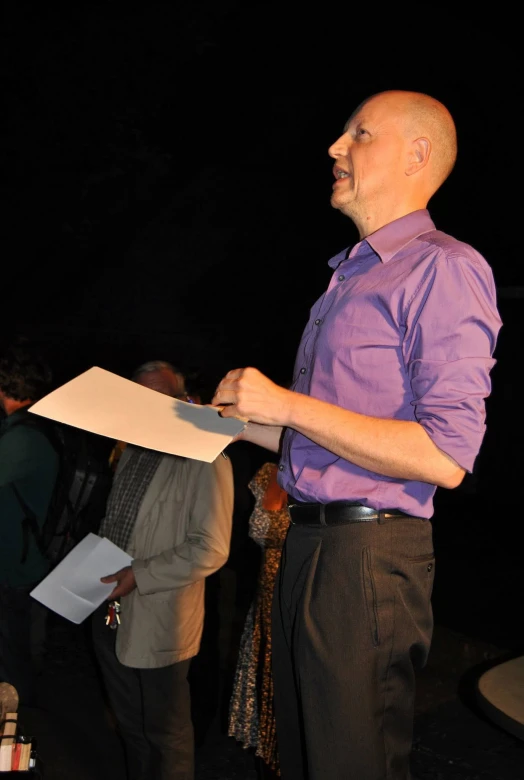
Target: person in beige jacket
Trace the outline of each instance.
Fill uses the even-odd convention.
[[[198,653],[203,629],[205,579],[225,563],[229,555],[233,507],[233,478],[229,458],[219,456],[212,464],[127,445],[119,460],[100,533],[128,552],[134,558],[131,565],[102,580],[116,584],[108,600],[120,600],[120,622],[114,630],[106,624],[106,605],[95,612],[92,621],[93,641],[106,689],[124,745],[129,780],[194,780],[194,743],[188,675],[191,659]],[[132,378],[141,384],[180,399],[187,400],[183,376],[171,365],[162,361],[153,361],[138,367]]]

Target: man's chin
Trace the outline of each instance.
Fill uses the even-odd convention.
[[[351,203],[346,202],[343,198],[337,197],[337,193],[333,193],[330,199],[330,203],[333,208],[338,210],[346,216],[351,217],[351,213],[352,211],[351,207]]]
[[[340,210],[343,208],[343,205],[340,199],[340,198],[337,197],[336,192],[331,195],[330,201],[330,205],[334,208]]]

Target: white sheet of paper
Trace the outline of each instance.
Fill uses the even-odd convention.
[[[180,401],[98,367],[93,367],[31,405],[30,412],[111,438],[151,449],[212,463],[219,454],[244,427],[244,422],[236,418],[222,418],[214,408]]]
[[[101,577],[114,573],[132,562],[132,558],[124,551],[105,538],[90,532],[84,539],[80,541],[60,563],[31,591],[30,595],[44,605],[72,622],[79,624],[95,610],[107,597],[115,587],[114,583],[106,584],[100,582]]]

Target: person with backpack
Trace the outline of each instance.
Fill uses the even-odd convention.
[[[58,475],[59,455],[42,426],[31,424],[30,406],[51,390],[52,372],[45,358],[26,342],[20,341],[9,345],[0,352],[0,408],[4,416],[0,423],[0,681],[10,683],[18,690],[20,704],[31,705],[35,692],[35,671],[33,659],[39,648],[31,642],[36,635],[43,644],[44,634],[42,625],[43,613],[39,606],[30,596],[30,592],[48,573],[51,564],[39,547],[38,538],[30,529],[30,516],[39,528],[43,527]],[[41,630],[36,631],[38,619]]]

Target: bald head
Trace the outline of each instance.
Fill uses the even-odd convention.
[[[328,153],[335,161],[333,168],[335,181],[332,187],[331,205],[352,219],[362,238],[391,222],[407,214],[427,207],[428,202],[449,175],[455,163],[457,150],[455,125],[450,113],[442,103],[426,94],[408,91],[392,90],[372,95],[359,105],[348,120],[340,137],[330,146]]]
[[[435,192],[449,176],[455,164],[457,156],[457,137],[455,123],[448,109],[439,101],[425,93],[397,90],[391,90],[378,93],[365,100],[354,114],[358,113],[361,108],[373,101],[379,101],[386,104],[389,110],[396,114],[403,126],[405,135],[410,141],[419,138],[427,138],[431,145],[431,152],[429,160],[431,183]]]

